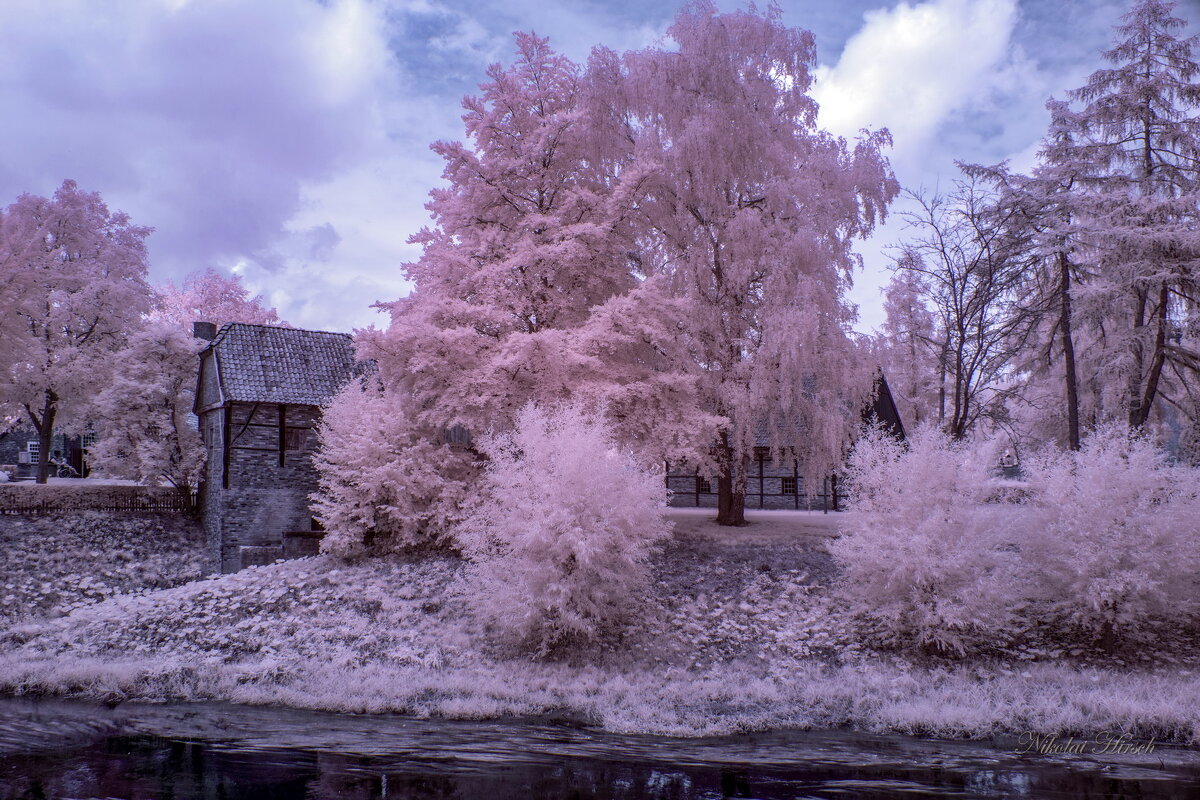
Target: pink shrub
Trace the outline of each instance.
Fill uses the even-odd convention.
[[[320,448],[314,460],[319,472],[319,489],[313,496],[315,513],[328,533],[322,543],[322,551],[344,557],[417,549],[447,543],[446,534],[457,519],[467,480],[474,470],[471,455],[442,443],[435,432],[416,427],[401,400],[394,395],[382,393],[373,380],[353,382],[325,408],[319,432]]]
[[[880,431],[872,431],[859,440],[850,457],[847,472],[853,512],[846,534],[829,546],[844,573],[843,598],[881,644],[902,647],[911,646],[961,654],[1007,625],[1009,603],[1016,585],[1016,555],[1011,544],[1012,507],[986,502],[991,493],[989,468],[993,460],[984,448],[953,442],[938,430],[925,428],[902,444]]]
[[[1111,427],[1096,431],[1084,441],[1081,452],[1044,455],[1029,472],[1037,491],[1033,518],[1022,542],[1022,554],[1036,580],[1036,596],[1047,603],[1070,625],[1092,635],[1108,648],[1138,640],[1149,633],[1146,626],[1157,621],[1194,619],[1198,610],[1197,577],[1200,572],[1200,469],[1168,465],[1162,452],[1145,438],[1131,437],[1123,428]]]
[[[473,561],[472,584],[478,612],[506,638],[518,640],[544,654],[565,643],[592,640],[612,633],[631,619],[649,590],[649,559],[656,545],[671,532],[664,515],[666,492],[661,473],[645,468],[617,447],[602,418],[570,406],[547,411],[529,404],[520,414],[516,431],[484,438],[480,445],[490,459],[475,502],[458,532],[465,551]]]

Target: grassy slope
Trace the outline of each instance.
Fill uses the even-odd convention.
[[[202,577],[206,572],[202,530],[196,522],[171,514],[102,514],[94,512],[75,512],[44,516],[0,516],[0,608],[0,627],[22,618],[56,616],[120,595],[175,586]]]
[[[1025,653],[994,663],[949,667],[920,666],[861,650],[852,625],[825,590],[834,568],[821,543],[830,533],[828,516],[773,517],[736,534],[714,530],[696,512],[680,512],[678,534],[657,566],[658,592],[648,603],[644,622],[621,640],[556,663],[535,662],[492,646],[464,603],[460,562],[448,557],[347,565],[322,557],[277,564],[141,595],[116,597],[53,620],[22,623],[0,633],[0,692],[55,693],[111,699],[217,699],[347,711],[387,711],[468,718],[536,714],[562,715],[618,731],[692,735],[765,728],[838,726],[958,736],[983,736],[998,732],[1083,733],[1115,730],[1188,742],[1200,739],[1200,680],[1193,669],[1177,666],[1124,670],[1032,662]]]

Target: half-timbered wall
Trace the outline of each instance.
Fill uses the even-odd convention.
[[[779,462],[766,458],[755,458],[748,464],[745,503],[746,509],[806,509],[821,510],[837,507],[833,495],[834,488],[828,479],[816,486],[808,487],[793,460]],[[674,507],[694,507],[717,508],[717,488],[715,479],[707,480],[693,468],[682,464],[670,464],[667,470],[666,484],[671,493],[669,504]]]
[[[315,426],[320,415],[317,407],[263,403],[233,403],[206,414],[202,427],[208,448],[209,469],[205,501],[205,518],[211,545],[218,551],[222,571],[229,572],[282,557],[285,533],[314,530],[309,496],[317,487],[317,475],[311,459],[316,445]]]

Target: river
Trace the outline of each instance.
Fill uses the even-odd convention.
[[[72,701],[0,699],[0,799],[105,798],[196,800],[367,798],[667,798],[1049,798],[1200,798],[1200,750],[1140,742],[1139,753],[1096,752],[1113,748],[1093,740],[1032,741],[1012,736],[981,743],[842,732],[773,732],[695,739],[613,734],[539,720],[471,721],[422,720],[397,716],[364,716],[217,704],[122,705],[110,708]]]

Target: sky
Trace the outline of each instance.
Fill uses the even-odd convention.
[[[495,0],[117,0],[0,0],[0,206],[25,193],[49,195],[68,177],[154,230],[149,240],[152,282],[160,283],[209,266],[238,274],[297,327],[346,331],[387,321],[369,306],[409,292],[400,267],[420,253],[407,239],[430,221],[424,206],[430,189],[441,184],[441,161],[428,148],[437,139],[462,139],[461,98],[475,92],[488,64],[511,59],[513,31],[533,30],[580,63],[597,43],[621,52],[660,44],[679,4],[676,0]],[[1044,102],[1082,84],[1101,62],[1126,0],[781,0],[784,22],[815,32],[819,63],[815,91],[822,127],[851,138],[863,127],[888,127],[896,143],[888,155],[902,186],[919,192],[948,188],[956,176],[955,161],[1031,166],[1047,121]],[[887,281],[888,248],[906,236],[900,203],[885,226],[859,248],[865,263],[850,298],[860,306],[860,329],[867,332],[883,321],[880,288]],[[1183,0],[1176,14],[1200,22],[1200,0]],[[719,8],[732,11],[743,4],[720,0]]]

